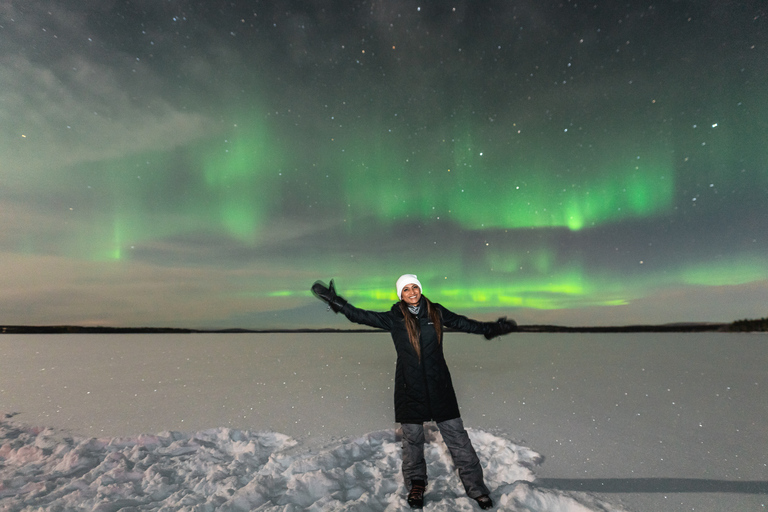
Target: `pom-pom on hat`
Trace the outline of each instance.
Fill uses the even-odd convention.
[[[404,274],[397,280],[396,285],[397,294],[398,300],[401,300],[401,294],[404,287],[409,284],[416,284],[423,291],[422,285],[414,274]]]

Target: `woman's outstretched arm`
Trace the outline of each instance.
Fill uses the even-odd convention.
[[[501,317],[494,322],[480,322],[452,312],[439,304],[444,325],[450,328],[469,333],[476,334],[483,334],[487,339],[491,339],[497,336],[510,333],[517,330],[517,325],[514,320],[509,320],[505,317]]]
[[[312,287],[312,291],[315,296],[328,304],[330,309],[337,313],[341,312],[352,322],[361,324],[390,331],[392,326],[392,317],[390,313],[380,313],[357,308],[348,303],[345,299],[337,294],[335,288],[334,282],[332,279],[328,287],[320,281],[316,281]]]

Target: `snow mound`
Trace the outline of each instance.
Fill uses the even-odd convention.
[[[95,512],[161,510],[190,511],[385,511],[408,510],[400,467],[400,433],[393,431],[375,432],[317,450],[304,449],[288,436],[272,432],[252,432],[220,428],[189,434],[174,432],[125,438],[86,439],[68,436],[55,430],[25,426],[5,419],[0,421],[0,511],[28,511],[91,510]],[[498,510],[583,512],[619,510],[586,494],[541,489],[530,483],[535,479],[532,468],[543,459],[538,453],[481,430],[469,430],[470,437],[485,467],[485,476]],[[427,428],[428,442],[425,450],[430,478],[425,510],[480,510],[473,501],[465,496],[438,430]]]

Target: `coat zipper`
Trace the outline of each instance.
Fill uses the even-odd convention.
[[[424,383],[425,395],[430,421],[434,416],[431,406],[431,401],[428,383],[426,368],[425,362],[423,356],[420,362]],[[420,332],[419,341],[422,351],[422,355],[424,355],[423,346],[421,336]]]

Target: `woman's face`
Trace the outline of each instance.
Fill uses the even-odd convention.
[[[421,296],[421,291],[419,286],[415,284],[407,284],[402,290],[401,294],[401,298],[409,305],[415,306],[419,303]]]

